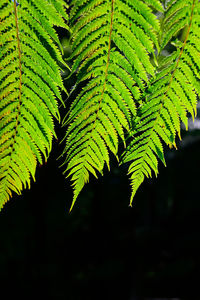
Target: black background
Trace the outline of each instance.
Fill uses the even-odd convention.
[[[69,182],[62,174],[63,169],[59,167],[60,161],[56,160],[61,146],[54,141],[53,149],[47,164],[37,168],[36,182],[32,184],[31,190],[25,190],[21,196],[14,196],[5,206],[0,215],[0,275],[1,289],[6,291],[7,295],[19,295],[23,298],[33,298],[40,296],[55,299],[124,299],[147,299],[147,297],[181,297],[183,299],[198,299],[199,284],[200,252],[199,220],[200,212],[199,189],[200,143],[198,130],[186,134],[178,151],[174,150],[166,151],[167,168],[160,165],[158,178],[146,180],[138,191],[133,204],[133,208],[128,207],[130,193],[130,189],[126,166],[119,168],[113,158],[111,172],[105,171],[105,175],[98,180],[91,178],[90,182],[84,189],[71,213],[68,212],[72,199],[72,189]]]
[[[72,191],[69,180],[65,179],[62,173],[64,169],[59,167],[62,161],[56,160],[64,147],[54,140],[53,147],[48,163],[37,167],[36,182],[32,183],[31,190],[24,190],[21,196],[14,196],[5,206],[0,214],[0,280],[1,294],[5,292],[4,300],[10,296],[31,299],[39,298],[52,299],[83,300],[140,300],[161,297],[177,297],[181,299],[200,299],[199,293],[200,265],[200,201],[199,197],[200,177],[200,134],[198,130],[187,132],[183,131],[183,140],[178,151],[166,149],[167,169],[160,163],[158,179],[154,178],[145,181],[136,194],[132,209],[128,205],[131,192],[127,172],[127,166],[118,168],[116,160],[111,158],[111,172],[105,171],[105,175],[97,180],[92,178],[79,197],[72,212],[68,214],[72,199]],[[64,134],[64,127],[60,130],[57,123],[56,128],[60,141]],[[59,31],[59,37],[65,36],[66,32]]]

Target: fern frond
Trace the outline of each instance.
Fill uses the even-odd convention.
[[[158,0],[146,3],[136,0],[73,0],[71,11],[72,35],[72,56],[73,62],[72,71],[77,73],[77,83],[86,82],[84,86],[72,104],[65,124],[69,124],[66,134],[66,146],[63,154],[66,153],[65,165],[67,163],[66,171],[70,171],[74,188],[73,206],[78,195],[89,178],[89,172],[96,176],[96,170],[102,174],[105,162],[109,166],[109,154],[110,150],[117,158],[119,139],[125,143],[125,132],[129,131],[132,125],[132,119],[136,114],[137,101],[144,90],[150,77],[154,75],[154,69],[149,56],[154,50],[154,44],[158,45],[157,40],[157,32],[159,28],[159,23],[152,11],[151,6],[162,11],[162,6]]]
[[[122,157],[122,162],[131,162],[129,169],[129,173],[131,177],[132,192],[131,203],[138,188],[143,181],[145,177],[150,177],[153,170],[157,176],[158,170],[158,166],[157,157],[165,164],[162,141],[171,147],[176,147],[175,140],[177,132],[180,138],[180,122],[182,121],[187,128],[187,114],[188,112],[194,117],[196,113],[197,95],[200,96],[200,84],[199,79],[200,75],[200,62],[199,58],[200,52],[200,45],[199,41],[200,31],[199,21],[200,17],[200,2],[187,0],[183,1],[178,0],[168,2],[164,19],[162,25],[163,31],[160,37],[160,52],[158,56],[158,66],[155,79],[151,80],[145,95],[146,101],[139,110],[138,117],[135,121],[135,127],[131,138],[132,140]],[[162,54],[162,50],[170,42],[177,46],[173,53],[165,58]],[[179,31],[184,28],[183,34]]]
[[[1,89],[0,94],[0,210],[12,195],[13,191],[20,194],[22,189],[30,186],[31,176],[34,180],[36,166],[37,162],[42,163],[42,154],[47,159],[51,148],[53,135],[56,136],[54,129],[53,116],[59,119],[58,107],[56,97],[61,100],[60,89],[64,89],[60,73],[60,69],[55,60],[63,62],[58,46],[61,47],[59,40],[55,31],[53,25],[61,26],[66,28],[64,20],[67,16],[65,11],[66,3],[62,0],[44,1],[28,0],[24,0],[17,6],[16,1],[7,1],[2,0],[0,4],[0,86]]]

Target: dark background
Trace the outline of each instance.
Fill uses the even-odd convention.
[[[118,168],[115,159],[111,160],[111,172],[105,171],[105,175],[97,180],[92,178],[79,197],[72,212],[68,213],[72,199],[72,191],[69,180],[65,180],[62,174],[64,169],[59,167],[62,162],[57,160],[63,148],[56,140],[53,144],[53,149],[47,164],[37,168],[36,177],[36,182],[32,183],[31,190],[24,190],[21,196],[14,196],[5,206],[0,215],[0,284],[1,292],[6,294],[1,299],[15,298],[26,299],[43,298],[47,299],[86,300],[145,300],[160,299],[177,297],[173,300],[188,299],[200,299],[199,291],[200,269],[200,201],[199,197],[200,177],[200,142],[199,121],[198,117],[194,124],[190,119],[188,132],[182,131],[183,139],[178,151],[165,149],[167,168],[160,164],[158,178],[153,178],[145,181],[136,194],[132,209],[128,205],[131,192],[127,172],[127,166]],[[59,141],[63,136],[65,128],[58,132]],[[66,32],[58,32],[61,37],[65,36]]]
[[[134,200],[133,208],[128,207],[130,192],[129,180],[126,175],[127,167],[119,168],[113,158],[111,172],[105,171],[105,176],[97,180],[92,178],[81,194],[72,212],[68,213],[72,198],[72,191],[69,181],[64,179],[60,162],[56,160],[61,146],[55,140],[53,149],[47,164],[37,168],[36,183],[32,183],[31,190],[25,190],[21,196],[14,196],[5,206],[0,215],[0,275],[1,291],[5,289],[6,295],[17,296],[28,299],[38,297],[73,300],[86,299],[121,299],[125,300],[146,299],[150,297],[178,297],[178,299],[200,299],[199,292],[200,258],[200,209],[199,192],[200,176],[199,172],[200,160],[199,152],[200,146],[200,132],[191,127],[198,127],[199,119],[194,124],[190,122],[191,131],[186,133],[183,129],[183,140],[178,150],[166,151],[167,168],[160,165],[158,178],[146,180],[138,191]]]

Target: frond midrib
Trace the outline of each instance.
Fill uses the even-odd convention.
[[[9,170],[9,166],[11,162],[12,158],[12,153],[14,152],[14,148],[16,140],[17,133],[19,121],[20,112],[22,101],[22,58],[21,46],[19,32],[18,18],[17,9],[16,0],[14,0],[14,8],[15,20],[16,34],[17,46],[18,54],[19,72],[19,83],[18,102],[17,109],[16,120],[14,128],[14,133],[12,137],[12,141],[10,153],[11,153],[9,161],[9,165],[7,166],[7,170]]]
[[[151,138],[150,137],[152,133],[154,130],[155,126],[156,126],[159,119],[160,114],[164,105],[166,97],[167,97],[168,92],[170,88],[175,75],[177,69],[182,55],[188,39],[192,23],[193,13],[194,13],[195,1],[197,0],[193,0],[193,4],[192,5],[190,19],[186,35],[182,48],[178,57],[177,60],[175,67],[171,75],[171,76],[167,89],[164,94],[161,103],[161,105],[158,111],[157,112],[157,116],[155,119],[154,124],[151,129],[149,137],[147,144],[149,144]]]
[[[145,158],[148,154],[148,149],[151,148],[152,136],[155,133],[157,136],[156,125],[158,124],[162,111],[163,108],[165,104],[165,100],[171,87],[173,81],[184,51],[189,35],[191,29],[194,12],[194,8],[197,0],[193,0],[191,8],[191,11],[189,19],[188,26],[184,41],[176,62],[175,66],[171,74],[167,88],[163,95],[162,99],[160,102],[160,106],[154,116],[154,120],[149,132],[145,130],[139,129],[140,135],[141,133],[146,131],[147,135],[147,140],[146,138],[145,144],[142,150],[142,155],[140,155],[140,158],[143,157],[143,159],[141,163],[140,164],[140,168],[137,174],[135,179],[135,183],[133,183],[133,190],[130,202],[130,206],[132,203],[133,197],[136,191],[135,192],[134,185],[137,184],[140,180],[140,175],[144,175],[145,173],[143,169],[144,168]],[[125,153],[125,157],[122,153],[122,158],[121,163],[122,163],[127,160],[126,159],[126,151]],[[176,149],[175,141],[174,139],[169,146],[173,144]],[[142,112],[141,114],[139,110],[139,119],[142,119]],[[135,134],[137,134],[137,126],[136,124],[136,129]],[[163,158],[162,160],[165,165],[165,162]],[[130,168],[130,173],[128,174],[131,174],[131,165]],[[148,103],[148,99],[146,103],[147,105]],[[136,158],[136,160],[139,159],[139,158]],[[159,64],[158,67],[159,69]]]
[[[111,13],[110,20],[109,38],[108,42],[107,59],[107,60],[105,68],[104,81],[102,91],[100,95],[99,103],[97,109],[95,113],[95,118],[93,122],[93,126],[90,132],[87,143],[83,161],[82,162],[83,166],[84,164],[85,163],[89,163],[86,161],[86,157],[88,153],[89,143],[90,145],[90,140],[95,129],[97,125],[98,116],[99,114],[103,99],[106,88],[108,73],[108,72],[110,61],[111,44],[112,38],[113,25],[114,13],[114,1],[116,0],[111,0],[111,8],[110,15]],[[74,198],[71,205],[70,210],[71,211],[75,203],[76,199],[76,197],[74,197]]]

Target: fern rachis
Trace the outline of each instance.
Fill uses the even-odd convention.
[[[60,69],[56,61],[58,58],[62,63],[62,58],[53,40],[60,44],[57,36],[53,27],[54,24],[61,26],[66,27],[62,16],[66,18],[68,16],[64,12],[65,3],[61,0],[57,1],[45,1],[41,3],[34,1],[23,0],[18,4],[16,0],[12,1],[8,1],[2,0],[0,4],[0,42],[1,50],[0,55],[1,59],[0,64],[0,85],[1,89],[0,98],[0,209],[11,196],[13,191],[19,194],[24,187],[30,187],[30,175],[34,178],[37,161],[42,162],[42,158],[41,154],[43,154],[46,160],[51,149],[52,139],[55,134],[53,120],[52,116],[58,118],[59,114],[56,96],[61,100],[59,88],[64,90],[60,74]],[[63,11],[61,16],[57,13]]]
[[[158,27],[158,23],[147,4],[137,1],[105,0],[98,1],[94,0],[88,1],[72,1],[71,8],[72,40],[73,38],[71,59],[75,59],[72,68],[73,72],[77,71],[77,83],[85,82],[85,85],[72,104],[67,121],[69,125],[66,135],[66,146],[65,150],[67,167],[66,171],[70,170],[74,187],[74,197],[72,206],[84,185],[89,179],[89,172],[96,176],[96,171],[103,172],[105,162],[109,168],[109,150],[117,157],[119,138],[125,143],[125,132],[129,131],[132,125],[132,119],[136,114],[137,101],[148,80],[148,76],[155,73],[148,54],[153,52],[153,44],[157,44],[156,31]],[[163,10],[158,1],[153,1],[159,10]]]
[[[146,102],[138,112],[138,121],[134,129],[132,141],[122,157],[122,162],[132,161],[128,171],[131,176],[132,193],[131,202],[139,186],[143,181],[145,176],[151,176],[151,169],[158,173],[157,155],[165,165],[162,142],[162,140],[171,147],[175,145],[176,132],[180,136],[180,121],[184,122],[187,127],[187,111],[193,115],[196,110],[197,97],[200,91],[200,86],[196,76],[198,73],[199,63],[191,68],[191,59],[194,59],[190,48],[193,47],[198,51],[199,47],[198,39],[196,36],[199,29],[198,25],[199,11],[199,1],[176,1],[172,6],[171,2],[166,9],[166,16],[163,21],[164,25],[163,33],[160,39],[161,46],[161,50],[174,38],[174,34],[178,32],[184,27],[186,27],[186,33],[184,39],[180,48],[175,49],[173,53],[165,59],[158,61],[158,68],[156,76],[150,83],[147,91]]]

